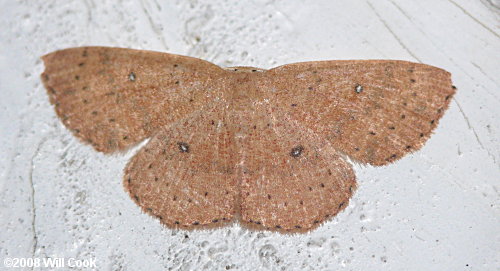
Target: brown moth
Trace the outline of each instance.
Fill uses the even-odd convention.
[[[345,208],[356,189],[355,174],[345,155],[357,162],[376,166],[387,165],[421,148],[436,127],[455,92],[448,72],[432,66],[404,61],[386,60],[322,61],[289,64],[266,70],[249,67],[222,68],[200,59],[158,52],[106,47],[82,47],[57,51],[42,57],[46,68],[41,77],[59,117],[75,136],[102,152],[110,153],[126,149],[147,138],[151,139],[129,162],[124,172],[124,185],[133,200],[146,212],[156,217],[166,226],[189,229],[225,224],[237,218],[244,224],[253,228],[292,232],[299,232],[313,229]]]

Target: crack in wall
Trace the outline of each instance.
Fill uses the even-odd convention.
[[[141,7],[143,11],[147,18],[153,32],[157,35],[165,50],[168,51],[169,49],[162,32],[160,28],[159,30],[158,27],[153,20],[152,16],[151,15],[146,8],[145,3],[144,1],[141,1]],[[160,9],[160,7],[157,2],[156,4],[158,9]]]
[[[469,17],[474,21],[480,25],[488,31],[498,38],[500,38],[500,35],[496,33],[493,29],[490,28],[486,25],[477,19],[473,16],[465,9],[452,0],[447,0],[451,3],[461,10],[461,11]]]
[[[34,161],[36,157],[40,152],[42,145],[46,142],[48,138],[46,137],[39,141],[35,150],[32,156],[31,157],[30,162],[29,179],[28,177],[30,187],[31,189],[31,201],[32,217],[31,228],[32,226],[33,239],[32,256],[34,259],[36,251],[38,247],[38,237],[36,229],[36,217],[37,213],[36,211],[35,196],[36,192],[35,190],[33,178],[34,166]]]
[[[371,3],[369,2],[367,2],[367,3],[377,17],[383,24],[385,27],[397,41],[400,45],[406,51],[415,59],[420,63],[422,63],[422,61],[412,52],[409,49],[400,39],[396,33],[390,28],[386,22],[375,9]]]
[[[465,120],[468,127],[473,133],[477,141],[481,148],[482,149],[487,152],[488,156],[491,158],[495,165],[497,165],[496,159],[494,155],[490,153],[490,151],[489,150],[485,148],[473,126],[471,124],[468,118],[463,110],[461,106],[455,98],[453,98],[453,100],[458,107],[462,115]]]
[[[486,77],[496,85],[498,86],[496,87],[500,87],[500,86],[496,81],[496,80],[488,75],[480,66],[475,63],[471,61],[470,63],[474,66]],[[495,94],[489,93],[493,96],[498,100],[497,96],[493,95]]]

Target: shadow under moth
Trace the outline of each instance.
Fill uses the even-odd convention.
[[[78,138],[100,152],[111,153],[127,149],[148,138],[149,142],[136,153],[126,166],[123,183],[130,196],[144,211],[157,218],[167,227],[191,229],[223,225],[236,220],[251,228],[287,232],[303,232],[313,229],[345,208],[356,189],[356,177],[347,157],[356,162],[376,166],[387,165],[421,148],[436,127],[455,92],[449,73],[436,67],[404,61],[387,60],[317,61],[284,65],[267,70],[250,67],[222,68],[201,59],[151,51],[103,47],[80,47],[61,50],[42,56],[46,68],[41,78],[57,114],[65,126]]]

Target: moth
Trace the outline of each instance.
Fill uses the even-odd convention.
[[[377,166],[387,165],[421,148],[438,124],[455,92],[450,73],[432,66],[404,61],[386,60],[316,61],[284,65],[267,70],[250,67],[222,68],[206,61],[190,57],[150,51],[103,47],[82,47],[61,50],[42,56],[46,68],[41,77],[57,115],[65,126],[78,138],[102,153],[113,153],[127,149],[146,139],[150,139],[128,163],[124,172],[123,183],[132,200],[145,212],[157,218],[167,227],[191,229],[219,226],[238,220],[250,228],[283,232],[304,232],[315,228],[345,208],[356,189],[356,178],[350,161]]]

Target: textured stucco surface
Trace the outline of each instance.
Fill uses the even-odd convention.
[[[9,257],[55,257],[96,258],[98,270],[340,270],[499,270],[500,256],[499,161],[500,65],[499,2],[495,0],[353,1],[306,1],[304,5],[293,1],[63,1],[5,1],[0,1],[0,96],[0,260]],[[136,150],[109,156],[96,152],[73,137],[57,118],[38,77],[43,69],[39,56],[54,50],[81,45],[105,45],[164,51],[202,58],[223,66],[248,65],[265,68],[298,61],[337,59],[399,59],[421,62],[443,68],[451,72],[458,91],[435,133],[422,150],[386,167],[355,166],[359,187],[350,204],[340,215],[308,234],[292,235],[247,230],[237,224],[217,230],[192,232],[166,229],[139,209],[126,194],[121,183],[123,167]]]

